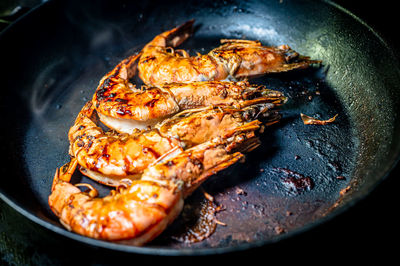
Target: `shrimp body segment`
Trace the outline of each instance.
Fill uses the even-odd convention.
[[[225,39],[221,40],[222,45],[212,50],[206,55],[199,55],[191,57],[186,51],[180,50],[174,51],[174,48],[188,38],[191,34],[194,21],[191,20],[169,31],[164,32],[157,36],[143,48],[142,53],[138,65],[139,75],[145,84],[150,85],[161,85],[167,83],[174,83],[203,81],[210,80],[223,80],[229,78],[239,79],[240,78],[257,76],[269,73],[290,71],[289,70],[305,68],[312,64],[321,62],[298,54],[288,46],[284,45],[277,47],[267,47],[262,45],[259,41],[241,40],[234,39],[230,40]]]
[[[65,227],[79,234],[94,238],[108,240],[129,240],[132,245],[142,245],[158,236],[178,215],[182,209],[184,199],[195,189],[211,175],[228,167],[243,158],[243,154],[239,152],[248,150],[257,146],[258,140],[249,127],[243,127],[243,131],[233,132],[231,137],[226,139],[216,138],[189,149],[165,158],[159,162],[147,168],[140,179],[132,181],[125,187],[121,187],[104,198],[97,198],[96,190],[88,185],[90,192],[82,192],[76,186],[84,186],[85,184],[74,185],[70,183],[71,174],[77,164],[73,162],[67,166],[57,170],[54,178],[52,192],[49,198],[49,205]]]
[[[170,96],[170,93],[159,88],[152,88],[145,91],[137,88],[128,80],[136,75],[137,60],[141,54],[137,54],[129,57],[123,60],[111,71],[101,79],[93,97],[93,101],[99,114],[101,121],[108,126],[120,132],[131,133],[131,129],[138,128],[143,129],[158,122],[162,118],[180,110],[173,97]]]

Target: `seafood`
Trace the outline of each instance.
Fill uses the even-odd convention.
[[[69,132],[70,148],[70,155],[76,158],[79,163],[81,172],[85,175],[104,184],[114,186],[119,186],[122,179],[137,179],[149,165],[170,153],[178,152],[202,143],[219,136],[223,138],[235,131],[242,130],[244,126],[249,127],[253,130],[259,129],[262,123],[255,118],[262,118],[265,123],[270,124],[279,121],[280,115],[273,109],[275,105],[271,103],[256,104],[242,109],[237,109],[230,107],[211,107],[195,110],[189,110],[178,114],[157,124],[152,130],[140,131],[130,134],[120,134],[113,132],[106,132],[96,124],[93,102],[88,102],[81,111]]]
[[[282,45],[278,47],[268,47],[264,46],[258,41],[230,39],[221,39],[221,46],[214,49],[205,55],[198,54],[192,57],[184,50],[175,50],[173,49],[187,39],[192,34],[194,20],[190,20],[182,25],[158,35],[144,47],[138,64],[139,76],[146,85],[161,85],[167,83],[174,83],[232,79],[237,79],[262,75],[268,73],[283,72],[295,69],[305,68],[312,64],[321,62],[301,55],[286,45]]]
[[[70,183],[71,176],[77,165],[75,157],[69,164],[57,170],[53,182],[52,192],[48,200],[51,209],[59,218],[61,223],[70,230],[82,235],[94,238],[108,240],[125,240],[129,239],[129,243],[135,245],[142,245],[150,241],[160,234],[178,215],[182,209],[184,199],[188,196],[203,182],[210,176],[230,166],[243,158],[242,152],[250,151],[257,146],[258,140],[251,129],[245,129],[232,132],[232,135],[225,138],[216,138],[164,158],[157,163],[148,167],[143,173],[140,179],[131,181],[113,191],[107,196],[103,198],[97,198],[98,193],[92,186],[85,184],[78,184],[74,185]],[[86,186],[89,190],[85,192],[81,192],[79,186]]]
[[[161,121],[165,118],[183,110],[208,106],[226,105],[240,108],[258,103],[269,102],[277,104],[283,102],[283,96],[280,92],[267,89],[263,86],[250,85],[247,81],[237,82],[207,81],[209,82],[196,82],[188,84],[180,83],[163,84],[156,87],[151,87],[142,89],[138,89],[128,81],[136,74],[136,62],[140,54],[129,57],[122,61],[100,81],[99,85],[93,97],[93,101],[101,121],[106,125],[121,133],[127,133],[131,134],[136,128],[143,129],[152,126]]]

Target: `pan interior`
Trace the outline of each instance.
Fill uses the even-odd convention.
[[[48,206],[47,201],[55,169],[69,160],[67,133],[77,114],[86,101],[90,100],[101,77],[129,54],[137,51],[157,34],[192,18],[196,19],[196,33],[180,47],[192,53],[204,53],[219,45],[220,38],[243,38],[260,40],[265,45],[287,44],[302,54],[323,60],[323,66],[295,72],[272,75],[250,80],[251,83],[262,84],[285,93],[289,100],[282,110],[283,117],[280,123],[267,128],[261,139],[262,146],[246,156],[246,161],[214,176],[203,185],[203,189],[214,197],[225,209],[217,214],[217,219],[227,226],[217,226],[216,232],[202,242],[189,244],[178,241],[181,227],[192,227],[192,222],[183,223],[182,216],[149,246],[169,250],[223,248],[252,243],[267,243],[286,234],[298,231],[321,220],[337,208],[367,193],[388,171],[397,157],[400,144],[393,137],[398,130],[395,126],[397,121],[399,94],[395,88],[399,81],[398,66],[388,49],[375,34],[348,14],[325,2],[305,1],[262,1],[226,1],[222,2],[204,1],[177,4],[153,1],[107,2],[100,1],[95,5],[72,1],[55,1],[44,5],[8,30],[2,37],[2,54],[12,47],[20,53],[3,56],[11,71],[6,80],[7,90],[1,100],[2,112],[14,114],[6,119],[9,129],[2,138],[8,155],[1,173],[11,177],[2,183],[2,191],[31,215],[43,221],[51,228],[62,228]],[[305,126],[300,119],[300,112],[324,120],[339,114],[336,122],[325,126]],[[204,199],[199,190],[189,198],[183,215],[195,215]],[[75,181],[93,183],[103,196],[110,190],[78,174]],[[309,178],[312,185],[305,188],[298,188],[292,178]],[[22,36],[17,32],[28,25],[33,30]],[[39,17],[45,16],[52,24],[44,23]],[[119,244],[129,250],[129,241]],[[6,169],[11,166],[18,168],[11,173]],[[23,48],[29,42],[29,51]]]

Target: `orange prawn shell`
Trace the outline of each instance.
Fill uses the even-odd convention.
[[[211,57],[207,55],[203,55],[192,57],[182,57],[169,53],[160,47],[153,47],[144,52],[139,62],[138,68],[139,70],[139,77],[143,80],[145,84],[156,86],[158,86],[169,83],[179,83],[183,82],[187,83],[210,80],[219,80],[223,79],[227,76],[225,68],[219,64]]]
[[[59,214],[60,220],[72,230],[80,234],[95,238],[113,240],[118,240],[134,238],[145,234],[153,229],[160,232],[164,229],[168,223],[161,223],[166,219],[173,219],[180,211],[182,207],[182,197],[179,191],[172,190],[150,181],[133,181],[132,186],[118,194],[108,196],[102,199],[89,197],[86,193],[78,192],[75,189],[80,190],[68,183],[61,183],[56,185],[55,189],[49,198],[49,202],[55,212]],[[64,202],[54,205],[61,198],[67,199]],[[152,233],[151,237],[152,239],[160,233]],[[71,192],[70,196],[64,195]],[[71,191],[70,187],[75,188]]]

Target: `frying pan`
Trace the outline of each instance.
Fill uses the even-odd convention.
[[[78,1],[49,1],[7,29],[0,37],[0,51],[3,64],[7,67],[2,79],[1,109],[7,130],[2,131],[2,157],[1,176],[0,197],[27,218],[58,234],[87,245],[120,251],[146,254],[185,255],[213,254],[248,249],[275,243],[307,231],[335,217],[366,196],[386,177],[399,158],[399,111],[400,93],[397,87],[399,83],[399,66],[394,54],[375,32],[336,5],[326,1],[209,1],[175,2],[149,1],[136,3],[131,1],[99,1],[95,3]],[[227,209],[217,215],[227,226],[219,226],[214,234],[202,242],[191,244],[179,243],[172,238],[183,226],[180,218],[156,240],[145,247],[135,247],[125,243],[112,243],[79,236],[64,229],[48,208],[47,202],[54,170],[68,160],[67,132],[83,104],[91,97],[101,77],[123,58],[139,49],[157,34],[192,18],[196,19],[195,34],[181,46],[193,53],[197,51],[203,53],[216,46],[220,38],[238,38],[257,39],[268,45],[288,44],[301,53],[324,61],[323,66],[301,71],[267,76],[250,81],[281,90],[288,96],[289,101],[282,109],[283,118],[280,123],[271,127],[261,136],[262,146],[248,155],[245,164],[239,164],[213,177],[202,188],[214,196],[217,202]],[[325,126],[304,126],[299,117],[300,112],[324,119],[339,113],[336,123]],[[307,189],[298,188],[287,179],[289,171],[311,179],[313,185]],[[202,198],[201,193],[195,193],[186,203],[196,211]],[[98,186],[102,195],[107,194],[107,188]],[[76,176],[82,182],[92,182],[84,177]]]

